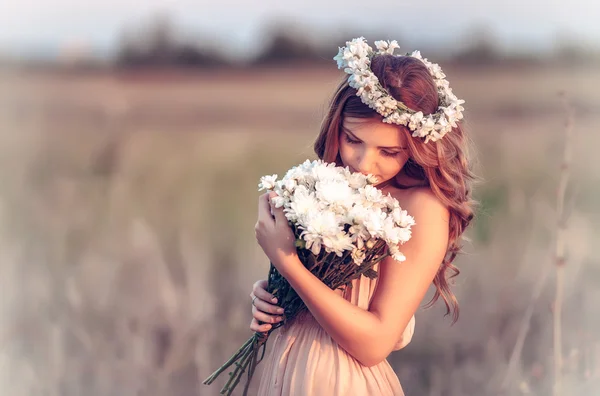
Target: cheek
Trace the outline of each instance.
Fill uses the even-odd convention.
[[[342,138],[339,144],[339,153],[343,163],[344,163],[344,166],[348,165],[353,155],[353,147],[346,143],[345,143]]]
[[[393,158],[388,158],[383,160],[382,162],[384,169],[385,167],[384,172],[387,174],[392,174],[394,175],[400,171],[403,167],[407,161],[407,156],[401,156],[403,157]]]

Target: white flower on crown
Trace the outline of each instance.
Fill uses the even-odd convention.
[[[425,117],[422,112],[413,111],[390,95],[382,86],[370,67],[372,56],[385,54],[394,55],[394,50],[399,47],[397,40],[387,41],[383,40],[375,41],[377,53],[368,45],[363,36],[347,42],[345,47],[339,47],[338,53],[333,59],[337,62],[338,68],[349,74],[348,82],[351,87],[357,89],[357,94],[365,104],[383,116],[383,122],[407,126],[415,137],[425,137],[425,143],[438,140],[457,126],[457,122],[463,119],[464,101],[457,98],[453,93],[440,66],[422,57],[419,50],[406,55],[420,60],[427,68],[431,75],[438,90],[440,105],[435,113]]]
[[[399,49],[400,47],[397,42],[396,40],[389,41],[385,41],[381,40],[379,41],[375,41],[374,43],[377,49],[382,53],[384,52],[393,55],[394,49],[398,48]]]

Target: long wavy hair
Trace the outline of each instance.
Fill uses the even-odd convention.
[[[461,250],[460,239],[473,218],[476,203],[471,197],[471,185],[475,179],[468,156],[470,141],[465,134],[460,123],[437,142],[425,143],[423,138],[414,137],[408,128],[400,126],[401,131],[407,135],[409,159],[402,169],[392,182],[398,189],[411,187],[400,183],[401,173],[417,181],[417,185],[428,186],[450,211],[449,231],[449,240],[446,254],[433,281],[436,291],[427,307],[432,306],[441,296],[447,308],[446,315],[452,314],[454,324],[459,318],[459,303],[450,288],[449,281],[461,272],[452,263]],[[420,60],[407,56],[386,55],[376,55],[372,60],[371,68],[384,88],[395,98],[414,111],[422,111],[425,116],[434,113],[439,105],[439,98],[435,84],[427,68]],[[382,120],[382,116],[364,104],[356,94],[356,90],[349,86],[346,75],[331,99],[329,109],[322,122],[320,132],[314,144],[314,151],[320,159],[342,165],[339,149],[339,139],[343,117],[372,118]]]

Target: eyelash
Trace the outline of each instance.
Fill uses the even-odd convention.
[[[350,144],[359,144],[362,142],[360,141],[351,139],[348,134],[345,134],[344,133],[346,142]],[[382,155],[386,156],[387,157],[395,157],[401,153],[399,152],[393,153],[385,152],[387,151],[382,151]]]

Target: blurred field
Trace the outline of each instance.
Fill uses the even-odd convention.
[[[265,277],[268,265],[254,238],[258,178],[263,174],[280,173],[307,158],[314,158],[312,147],[326,103],[342,76],[336,69],[302,68],[203,73],[163,72],[99,74],[5,71],[0,77],[0,255],[0,320],[0,395],[33,395],[216,395],[225,377],[209,388],[200,383],[250,335],[250,290],[255,280]],[[462,272],[455,287],[461,306],[461,320],[452,328],[441,307],[418,311],[416,334],[410,345],[388,357],[408,395],[550,395],[552,382],[552,304],[554,293],[553,251],[556,224],[555,205],[566,115],[555,92],[565,89],[576,110],[572,182],[568,190],[568,254],[563,327],[565,395],[600,395],[600,262],[592,250],[600,241],[600,168],[597,161],[600,142],[600,70],[587,69],[446,69],[456,95],[466,100],[468,127],[475,144],[476,171],[484,181],[474,191],[482,204],[463,255],[456,261]],[[541,297],[533,303],[533,314],[518,368],[501,391],[511,353],[534,289],[543,279]],[[259,385],[260,365],[253,386]]]

